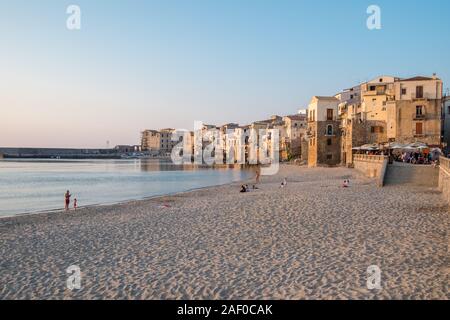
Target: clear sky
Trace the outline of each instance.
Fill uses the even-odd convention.
[[[444,82],[444,88],[450,87],[450,0],[413,1],[389,0],[304,1],[300,0],[167,0],[150,1],[62,0],[0,0],[0,146],[61,147],[105,147],[108,140],[111,146],[118,144],[138,144],[141,130],[170,127],[192,129],[195,119],[218,125],[229,122],[247,123],[266,118],[273,114],[291,114],[306,106],[313,95],[332,95],[343,89],[383,74],[405,77],[436,73]],[[66,27],[66,7],[75,3],[81,7],[81,30],[69,31]],[[370,30],[366,27],[367,7],[373,3],[381,8],[382,30]]]

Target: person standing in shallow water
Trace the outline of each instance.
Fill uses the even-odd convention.
[[[68,189],[65,194],[65,210],[67,211],[69,210],[70,200],[71,195]]]

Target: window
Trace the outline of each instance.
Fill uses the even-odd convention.
[[[354,95],[350,95],[350,99],[353,99],[354,97]]]
[[[382,83],[383,81],[382,77],[381,79],[380,77],[379,82]]]
[[[422,135],[423,133],[423,124],[419,122],[417,123],[416,124],[416,135]]]
[[[386,86],[378,86],[376,87],[377,95],[380,95],[385,94],[386,88]]]
[[[333,119],[333,111],[335,110],[331,109],[327,109],[327,119],[328,121],[332,121]]]
[[[326,135],[330,136],[333,135],[333,127],[332,125],[327,125],[326,134]]]
[[[408,94],[407,93],[407,89],[406,88],[402,88],[401,90],[401,94],[404,95]]]
[[[423,86],[417,86],[416,89],[416,98],[421,99],[419,98],[423,98]]]
[[[369,91],[375,91],[376,90],[376,86],[370,86],[369,89]]]
[[[450,106],[448,106],[448,114],[450,114]]]
[[[416,116],[422,116],[423,114],[423,106],[416,106]]]
[[[382,133],[384,132],[384,127],[380,126],[372,126],[371,129],[371,133],[377,133],[375,134]]]
[[[330,139],[327,139],[327,145],[330,146],[332,145],[332,139],[328,138]]]

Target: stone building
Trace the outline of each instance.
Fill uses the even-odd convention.
[[[237,156],[238,151],[237,150],[239,142],[236,137],[237,129],[239,128],[239,124],[235,123],[228,123],[219,127],[220,134],[222,139],[221,144],[222,149],[223,153],[223,159],[224,163],[234,164],[237,160]]]
[[[395,108],[388,106],[388,129],[387,136],[390,141],[396,141],[402,143],[411,143],[419,141],[435,147],[441,147],[441,132],[442,104],[443,82],[435,76],[431,78],[421,76],[407,79],[396,80],[395,85]]]
[[[157,153],[161,155],[167,155],[171,153],[174,146],[178,144],[182,139],[182,137],[176,141],[172,141],[172,134],[176,131],[173,129],[168,129],[163,129],[159,131],[155,130],[144,130],[141,135],[141,147],[142,151],[150,151],[154,153]]]
[[[175,141],[172,140],[172,136],[175,131],[176,130],[171,128],[168,128],[160,130],[160,153],[164,155],[170,154],[172,151],[173,147],[177,145],[182,139],[178,139]]]
[[[144,130],[141,134],[141,147],[142,151],[145,151],[160,152],[161,140],[161,133],[155,130]]]
[[[301,142],[306,132],[307,128],[307,119],[306,114],[298,114],[294,115],[290,115],[283,117],[285,137],[279,137],[284,139],[284,150],[286,150],[287,158],[299,158],[301,155]]]
[[[336,95],[336,98],[340,101],[339,106],[339,118],[341,122],[340,128],[341,132],[341,163],[344,165],[351,165],[353,162],[353,148],[367,144],[382,143],[387,141],[386,134],[386,121],[379,120],[380,116],[376,111],[383,112],[383,108],[377,108],[376,104],[368,106],[366,102],[372,100],[367,96],[363,96],[364,92],[360,86],[355,86]],[[381,107],[386,98],[386,97],[379,99]],[[371,112],[374,117],[367,117]],[[362,101],[365,101],[364,106]]]
[[[441,117],[442,95],[442,81],[434,75],[431,77],[425,77],[421,76],[405,79],[387,76],[382,76],[361,85],[362,96],[361,117],[364,120],[369,120],[382,121],[386,123],[386,137],[389,142],[412,143],[419,141],[427,144],[431,146],[440,146],[441,140]]]
[[[338,118],[338,106],[340,101],[335,97],[328,97],[314,96],[311,101],[308,107],[308,124],[307,137],[309,142],[308,147],[308,167],[314,167],[322,165],[336,165],[340,164],[341,149],[340,146],[341,142],[340,129],[340,122]]]
[[[381,76],[355,87],[343,91],[335,96],[339,101],[339,115],[341,122],[341,158],[344,165],[352,164],[352,148],[367,144],[382,144],[392,142],[406,143],[422,142],[432,146],[440,146],[442,132],[441,128],[442,98],[442,81],[434,75],[431,77],[424,77],[420,76],[406,79],[388,76]]]

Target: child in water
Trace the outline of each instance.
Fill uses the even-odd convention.
[[[74,198],[74,210],[77,210],[77,198]]]

